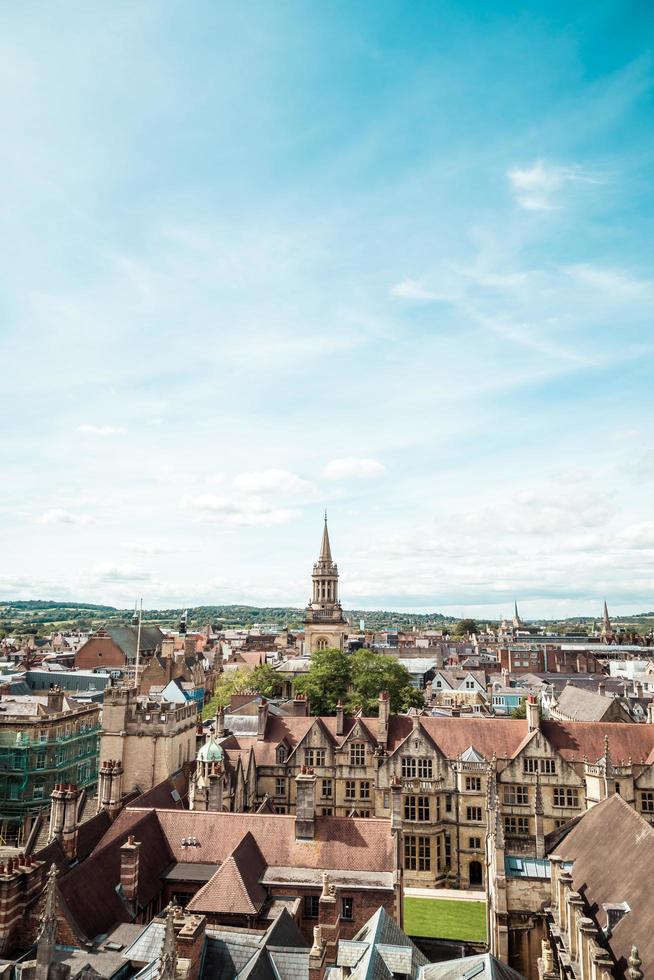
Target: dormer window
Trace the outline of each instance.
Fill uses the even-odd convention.
[[[287,756],[286,748],[283,746],[279,746],[277,749],[277,763],[285,763]]]

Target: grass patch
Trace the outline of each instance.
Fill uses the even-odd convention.
[[[407,897],[404,901],[404,931],[411,936],[478,942],[486,942],[486,902]]]

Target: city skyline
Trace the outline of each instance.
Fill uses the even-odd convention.
[[[289,3],[225,5],[169,3],[102,8],[65,3],[2,9],[3,185],[9,191],[0,218],[4,275],[0,288],[0,360],[3,370],[3,485],[0,500],[0,598],[67,599],[129,606],[137,594],[151,607],[238,603],[304,606],[326,505],[344,607],[499,617],[517,600],[524,619],[600,614],[605,597],[616,616],[654,608],[652,328],[652,104],[651,7],[610,1],[586,10],[558,3],[517,13],[511,4],[373,5]]]

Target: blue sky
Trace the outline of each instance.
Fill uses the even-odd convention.
[[[326,505],[345,605],[499,615],[517,598],[524,616],[592,614],[606,597],[615,611],[654,609],[653,311],[654,15],[650,3],[541,4],[381,2],[164,3],[5,4],[0,13],[1,234],[0,335],[3,476],[0,497],[0,597],[74,598],[123,604],[142,594],[147,607],[208,602],[305,603]]]

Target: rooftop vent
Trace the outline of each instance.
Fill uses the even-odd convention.
[[[617,925],[626,914],[631,911],[629,905],[625,902],[620,903],[603,904],[602,908],[606,913],[607,919],[604,931],[606,936],[610,936]]]

